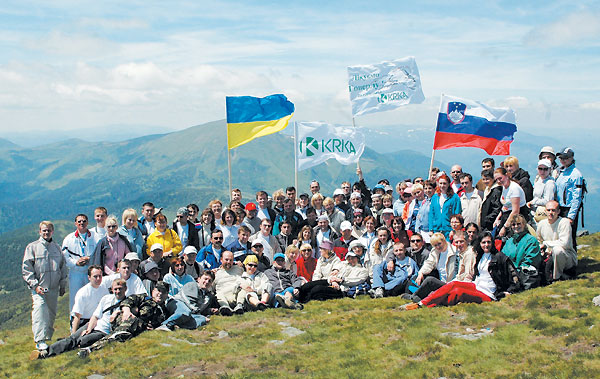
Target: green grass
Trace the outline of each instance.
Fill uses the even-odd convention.
[[[116,377],[194,377],[199,376],[222,377],[287,377],[291,376],[371,378],[392,377],[547,377],[565,378],[582,377],[598,377],[600,373],[600,307],[594,307],[590,300],[599,293],[600,273],[595,272],[600,262],[600,234],[580,239],[581,243],[593,246],[580,250],[582,272],[577,279],[517,294],[501,301],[479,305],[473,304],[400,312],[396,308],[406,301],[395,298],[375,300],[367,298],[308,303],[303,311],[273,310],[229,318],[214,317],[208,327],[197,331],[147,332],[125,343],[117,343],[82,360],[73,351],[51,359],[32,362],[27,359],[33,346],[30,327],[0,331],[0,375],[8,377],[28,376],[45,378],[54,376],[83,377],[94,373]],[[471,341],[442,333],[472,333],[489,327],[493,333]],[[306,332],[294,338],[283,335],[281,321]],[[66,312],[62,310],[57,327],[57,337],[67,333]],[[219,331],[227,331],[229,335],[223,339],[218,337]]]

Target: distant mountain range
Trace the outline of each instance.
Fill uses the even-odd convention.
[[[117,142],[88,142],[78,139],[70,139],[31,148],[20,147],[7,140],[0,139],[0,163],[4,169],[0,173],[0,229],[2,233],[45,219],[70,219],[80,212],[91,214],[96,206],[102,205],[118,215],[127,207],[139,208],[144,201],[152,201],[158,206],[165,207],[167,215],[172,215],[178,207],[194,202],[203,207],[213,198],[228,199],[228,184],[225,121],[219,120],[171,133],[148,135]],[[403,179],[426,174],[429,166],[433,141],[433,128],[402,126],[389,126],[377,128],[362,128],[367,136],[367,148],[360,161],[368,185],[372,186],[381,178],[386,177],[393,183]],[[269,192],[294,184],[294,166],[292,128],[288,127],[286,131],[255,140],[232,151],[233,187],[242,189],[245,201],[253,200],[255,191],[263,189]],[[320,181],[323,193],[331,193],[344,180],[355,182],[355,165],[345,166],[330,160],[324,164],[299,173],[299,192],[307,192],[309,183],[313,179]],[[521,164],[534,178],[539,149],[546,144],[557,148],[567,143],[555,139],[518,132],[510,150],[521,159]],[[479,178],[480,162],[487,155],[481,149],[459,148],[436,152],[436,166],[446,171],[452,164],[460,162],[466,172],[471,172],[475,178]],[[588,209],[596,209],[599,167],[595,165],[597,154],[595,150],[575,145],[577,164],[588,179],[591,190],[587,200]],[[600,230],[600,217],[588,210],[586,227],[591,230]]]

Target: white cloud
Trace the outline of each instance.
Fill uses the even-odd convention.
[[[592,102],[588,103],[584,103],[579,106],[583,109],[594,110],[600,110],[600,102]]]
[[[557,47],[561,46],[574,47],[580,47],[585,46],[590,43],[596,45],[600,44],[600,12],[585,11],[568,14],[555,22],[535,27],[528,33],[524,36],[523,41],[526,45],[531,46]]]
[[[79,22],[80,26],[93,27],[98,27],[111,30],[118,29],[143,29],[148,28],[149,25],[145,22],[140,20],[130,19],[119,19],[97,18],[82,18]]]

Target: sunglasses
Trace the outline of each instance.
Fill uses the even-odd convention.
[[[223,240],[223,237],[213,237],[213,239],[217,241],[222,240]]]
[[[537,169],[541,171],[547,171],[550,169],[546,167],[538,167]]]
[[[117,225],[109,225],[105,226],[108,228],[117,228]]]
[[[312,249],[301,249],[300,251],[304,252],[308,251],[312,251]]]
[[[263,245],[254,245],[253,247],[257,248],[258,249],[263,249]]]
[[[255,268],[259,266],[255,264],[247,264],[246,266],[250,267],[254,267]]]
[[[423,241],[420,239],[414,239],[416,240],[412,240],[409,242],[414,243],[419,243]]]

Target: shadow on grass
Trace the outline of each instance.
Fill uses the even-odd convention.
[[[586,273],[591,273],[595,272],[600,271],[600,261],[595,260],[588,257],[584,257],[578,261],[577,270],[577,274],[578,276]]]

